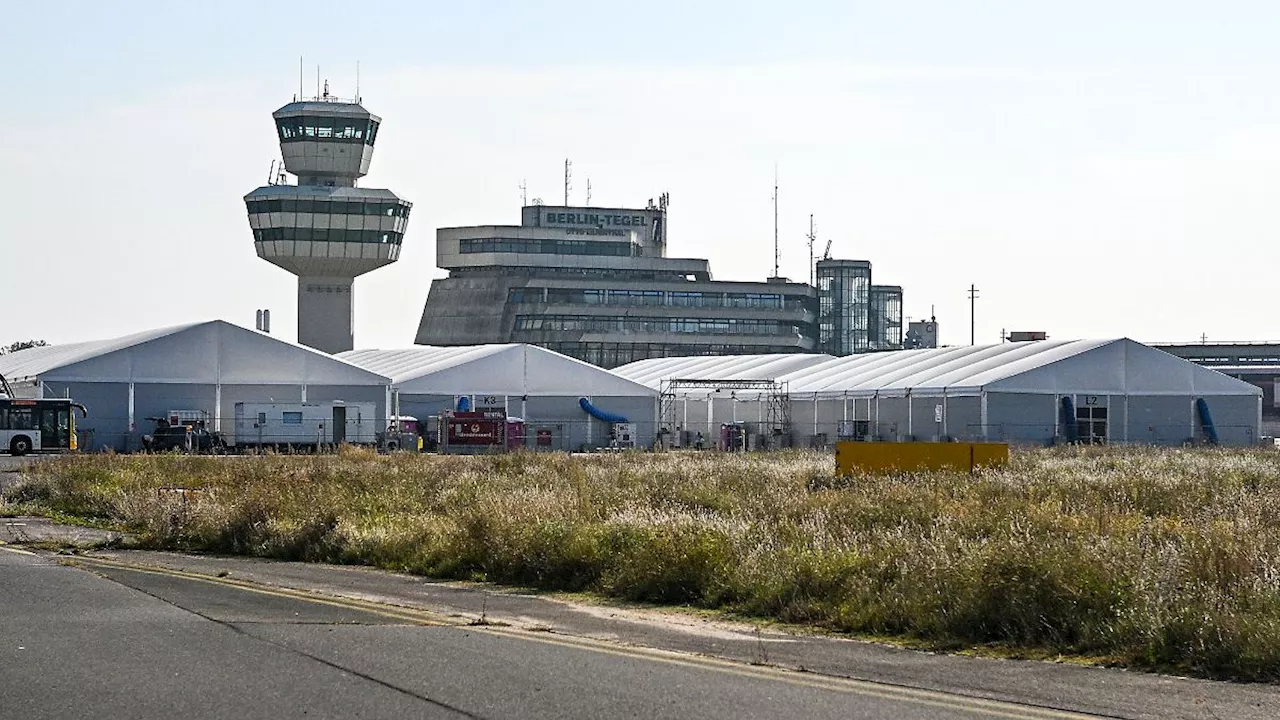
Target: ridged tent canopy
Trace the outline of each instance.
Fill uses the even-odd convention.
[[[373,372],[390,377],[395,389],[405,394],[446,395],[470,393],[516,396],[564,396],[655,397],[657,392],[646,386],[584,362],[540,347],[523,344],[490,344],[469,346],[419,346],[411,348],[386,350],[376,349],[342,352],[338,357]]]
[[[975,395],[985,391],[1036,393],[1080,392],[1121,395],[1260,395],[1260,388],[1134,341],[1124,338],[1103,340],[1044,341],[871,353],[835,358],[819,355],[789,356],[770,355],[679,358],[639,361],[616,369],[615,373],[659,388],[664,379],[770,379],[787,383],[790,395],[824,397],[889,396],[911,394]],[[797,358],[790,367],[784,358]]]
[[[33,383],[38,381],[236,384],[388,385],[390,379],[313,349],[285,341],[219,320],[149,330],[117,338],[31,348],[0,356],[0,372],[12,383]]]
[[[652,358],[633,362],[614,369],[614,373],[620,376],[659,390],[663,381],[671,379],[704,380],[772,380],[836,358],[823,354],[793,354],[676,357]]]

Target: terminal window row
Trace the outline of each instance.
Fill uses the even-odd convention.
[[[554,342],[543,344],[548,349],[605,368],[614,368],[628,363],[651,358],[697,356],[714,356],[732,354],[769,354],[794,352],[796,348],[788,346],[760,345],[664,343],[610,343],[588,342]]]
[[[311,198],[285,199],[251,199],[246,202],[249,214],[280,212],[355,215],[371,215],[408,218],[411,207],[407,203],[391,202],[347,201]]]
[[[634,244],[630,243],[542,239],[514,239],[487,238],[483,239],[460,239],[460,252],[464,254],[483,253],[511,253],[602,256],[632,256],[636,254]]]
[[[672,282],[693,281],[693,279],[679,273],[647,270],[632,270],[621,268],[538,267],[532,266],[496,265],[450,268],[450,276],[466,275],[485,276],[497,275],[511,277],[547,279],[559,279],[606,278],[610,280],[626,280]]]
[[[670,318],[555,315],[519,315],[516,320],[515,330],[538,331],[627,332],[712,334],[771,335],[801,336],[800,328],[795,324],[773,320],[754,319]]]
[[[517,304],[526,303],[655,306],[782,309],[784,305],[784,296],[780,294],[764,293],[728,293],[720,292],[553,288],[526,287],[522,288],[511,288],[508,293],[508,302]],[[797,308],[803,307],[805,298],[801,296],[786,296],[786,307]]]
[[[395,232],[370,230],[319,229],[287,227],[283,228],[267,228],[254,231],[256,241],[293,241],[344,242],[386,244],[401,244],[403,234]]]
[[[313,141],[361,143],[373,146],[380,122],[365,118],[317,117],[297,116],[298,117],[281,118],[276,121],[280,142]]]

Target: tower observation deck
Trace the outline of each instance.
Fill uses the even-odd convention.
[[[340,100],[324,96],[311,100],[291,102],[273,113],[282,154],[284,170],[297,177],[297,184],[272,184],[255,189],[244,198],[258,256],[298,276],[298,343],[332,354],[353,349],[354,278],[397,260],[412,204],[386,189],[357,188],[357,181],[367,174],[382,119],[366,110],[357,100]]]

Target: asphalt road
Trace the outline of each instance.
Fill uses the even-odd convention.
[[[165,570],[151,572],[86,559],[68,567],[59,557],[0,546],[0,718],[82,718],[86,717],[173,718],[539,718],[915,718],[928,720],[990,718],[1066,719],[1087,716],[1041,708],[750,665],[503,627],[439,624],[428,613],[388,605]]]

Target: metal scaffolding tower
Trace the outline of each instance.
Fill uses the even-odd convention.
[[[665,379],[661,385],[659,416],[659,427],[661,432],[671,432],[683,424],[677,412],[677,406],[682,394],[687,397],[687,390],[704,389],[713,392],[727,391],[734,394],[735,400],[751,400],[751,397],[742,397],[740,393],[755,393],[754,400],[763,404],[759,433],[766,438],[766,449],[776,449],[785,445],[790,436],[790,400],[788,383],[770,380],[722,379]]]

